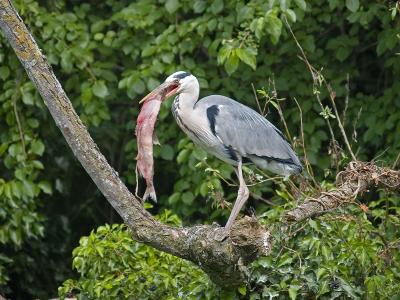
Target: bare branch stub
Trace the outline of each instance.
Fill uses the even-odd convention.
[[[70,101],[47,61],[16,11],[9,0],[0,0],[0,27],[8,40],[25,69],[29,77],[37,88],[57,125],[74,154],[107,200],[119,214],[130,229],[134,238],[157,249],[194,262],[207,272],[214,281],[222,286],[229,287],[241,284],[246,277],[245,265],[253,261],[262,255],[267,255],[271,248],[271,237],[269,232],[254,219],[246,217],[238,221],[227,236],[223,228],[211,225],[203,225],[177,228],[165,225],[155,220],[143,207],[123,183],[96,145],[76,113]]]
[[[316,198],[308,197],[297,207],[287,212],[284,217],[285,221],[292,223],[299,222],[305,219],[325,213],[331,210],[350,203],[353,203],[357,195],[367,191],[368,187],[379,187],[394,191],[400,191],[400,172],[384,167],[377,166],[374,162],[351,161],[344,171],[338,173],[336,180],[336,189],[328,192],[323,192]]]

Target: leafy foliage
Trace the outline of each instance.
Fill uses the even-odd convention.
[[[124,225],[101,226],[87,237],[80,238],[80,246],[73,251],[73,265],[80,275],[79,280],[67,280],[59,290],[61,296],[74,295],[81,299],[128,299],[132,298],[147,299],[239,299],[245,297],[251,299],[289,298],[294,299],[316,298],[327,299],[352,299],[369,298],[394,299],[400,296],[400,254],[398,250],[400,237],[399,231],[400,223],[398,216],[387,217],[384,210],[376,208],[381,202],[385,202],[390,206],[398,206],[399,198],[383,197],[379,200],[371,202],[370,219],[361,209],[355,207],[349,211],[323,217],[319,220],[308,220],[306,224],[301,224],[281,229],[280,217],[283,211],[294,202],[272,208],[261,216],[262,220],[272,227],[275,242],[271,255],[259,259],[251,266],[251,277],[247,285],[236,290],[226,291],[220,289],[210,282],[207,276],[196,267],[190,263],[133,241],[129,232]],[[161,221],[177,226],[181,225],[179,218],[167,210],[158,217]],[[289,192],[281,189],[280,194],[285,197]]]
[[[260,259],[253,264],[252,282],[254,291],[252,295],[254,299],[288,296],[292,299],[316,298],[327,299],[350,299],[371,298],[394,299],[400,296],[400,278],[398,272],[400,265],[400,256],[396,249],[399,245],[399,235],[396,231],[400,224],[397,216],[387,218],[380,209],[372,208],[368,217],[358,206],[352,209],[332,215],[327,215],[319,220],[309,220],[304,224],[300,224],[284,230],[277,228],[274,233],[276,242],[272,255]],[[279,221],[282,211],[281,207],[269,211],[264,214],[265,220],[269,222],[272,220]],[[380,201],[398,205],[398,199],[382,197]],[[374,201],[370,206],[375,208],[378,203]]]
[[[129,230],[123,225],[103,225],[88,236],[80,238],[80,246],[73,251],[73,266],[80,274],[79,281],[67,280],[59,290],[61,297],[77,293],[79,299],[194,299],[200,298],[205,299],[214,299],[218,289],[208,278],[209,277],[191,263],[136,242],[132,240]],[[180,226],[180,221],[176,215],[172,215],[170,211],[166,210],[159,216],[160,220],[171,225]]]
[[[188,70],[199,78],[203,95],[215,93],[227,95],[256,108],[251,82],[256,89],[266,88],[259,96],[268,118],[282,128],[277,112],[280,107],[287,122],[287,131],[292,137],[298,153],[304,157],[304,150],[300,145],[300,114],[294,96],[301,106],[306,150],[317,181],[333,182],[336,167],[331,161],[347,162],[347,154],[343,150],[335,157],[326,122],[332,120],[333,112],[327,91],[320,85],[315,86],[306,65],[298,58],[299,50],[288,29],[288,22],[311,63],[332,86],[345,128],[351,135],[352,146],[359,159],[370,160],[385,150],[380,158],[391,164],[400,150],[399,80],[399,7],[397,2],[344,0],[218,1],[163,1],[50,1],[16,0],[17,9],[43,50],[79,114],[101,149],[129,186],[134,186],[136,143],[133,132],[139,107],[136,101],[175,70]],[[0,33],[0,276],[1,292],[20,299],[36,297],[45,298],[55,293],[55,288],[67,275],[67,255],[80,236],[87,235],[95,226],[119,221],[70,153],[38,95],[6,41]],[[224,209],[235,196],[236,189],[233,169],[197,149],[176,126],[169,112],[170,101],[166,101],[160,113],[157,129],[162,146],[155,148],[156,163],[156,188],[160,197],[159,206],[151,210],[156,213],[160,208],[168,207],[186,223],[225,221],[228,211]],[[351,292],[357,297],[373,291],[373,287],[399,279],[389,271],[372,271],[354,267],[354,273],[336,272],[320,278],[327,284],[336,277],[357,288]],[[322,233],[309,226],[295,236],[296,244],[285,244],[289,248],[300,252],[307,277],[321,259],[326,266],[327,262],[314,247],[308,250],[298,241],[314,236],[325,245],[339,246],[324,240],[324,235],[337,239],[329,229],[333,222],[325,219],[317,222]],[[383,235],[389,227],[381,227],[398,217],[398,196],[388,197],[376,192],[375,207],[370,208],[368,221],[360,214],[356,219]],[[280,186],[258,170],[246,169],[246,180],[252,184],[264,182],[251,187],[252,199],[272,199],[274,203],[292,205],[293,199],[285,195]],[[286,275],[277,271],[274,281],[265,281],[265,286],[273,284],[268,292],[294,296],[306,293],[306,277],[294,274],[299,262],[294,258]],[[266,213],[278,216],[279,208],[251,201],[258,214]],[[370,241],[370,232],[362,243],[372,246],[368,253],[378,254],[386,248],[376,241]],[[309,287],[315,295],[335,297],[333,292],[322,293],[323,286]],[[350,239],[357,225],[351,223],[344,233],[344,239]],[[385,247],[395,244],[398,237],[393,232],[387,236]],[[39,272],[35,277],[24,271],[27,265]],[[259,265],[254,269],[258,272],[269,272],[271,267]],[[357,274],[365,274],[365,283],[354,283]],[[354,258],[349,257],[344,265],[353,267]],[[339,294],[350,296],[341,283]],[[339,137],[337,123],[332,121],[333,131]],[[262,295],[259,285],[254,286],[256,295]],[[33,266],[48,262],[48,269]],[[383,211],[388,215],[377,217],[373,214]],[[272,78],[276,85],[272,88],[267,81]],[[321,97],[322,107],[316,101],[317,94]],[[396,294],[394,290],[386,289],[388,294]]]

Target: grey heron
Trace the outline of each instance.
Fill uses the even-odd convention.
[[[242,167],[243,163],[252,163],[259,167],[284,176],[301,173],[302,169],[300,161],[280,130],[254,110],[230,98],[219,95],[213,95],[205,97],[199,100],[199,83],[196,77],[188,72],[178,71],[169,76],[162,85],[169,90],[165,97],[176,96],[171,109],[178,125],[189,137],[194,143],[223,161],[234,166],[239,182],[239,187],[237,197],[225,228],[230,230],[236,218],[249,196],[249,190],[243,178]]]

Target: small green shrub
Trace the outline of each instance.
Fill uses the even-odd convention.
[[[273,299],[397,299],[400,295],[400,254],[398,250],[400,237],[399,229],[400,221],[398,214],[386,215],[386,210],[382,208],[382,203],[392,208],[400,206],[398,198],[381,196],[379,200],[371,202],[367,214],[357,206],[296,225],[290,226],[282,226],[281,217],[284,211],[295,204],[292,200],[273,207],[261,216],[261,222],[267,223],[274,236],[274,246],[270,255],[259,259],[251,265],[249,283],[239,288],[223,291],[209,280],[206,274],[190,262],[156,250],[132,240],[131,235],[126,226],[117,224],[101,226],[87,237],[81,237],[80,246],[73,251],[73,266],[81,276],[76,280],[67,280],[59,290],[61,298],[71,294],[83,299]],[[182,223],[177,216],[167,210],[157,217],[162,221],[179,227]],[[279,192],[281,199],[289,198],[286,190],[282,188]]]
[[[114,224],[102,226],[88,236],[80,238],[80,244],[73,252],[73,267],[80,273],[80,278],[76,280],[68,279],[59,290],[59,294],[63,298],[69,295],[75,295],[80,299],[214,299],[219,289],[209,280],[207,275],[190,262],[159,251],[135,241],[131,238],[131,234],[125,225]],[[166,210],[158,217],[162,221],[174,225],[180,225],[180,219]]]

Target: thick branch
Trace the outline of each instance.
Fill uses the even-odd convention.
[[[30,79],[34,82],[53,118],[76,157],[102,193],[119,214],[130,228],[135,239],[161,250],[192,261],[202,267],[212,278],[216,282],[225,286],[232,286],[242,282],[244,272],[239,271],[244,269],[238,267],[242,264],[248,264],[259,256],[267,254],[270,250],[270,234],[256,221],[250,218],[245,218],[236,223],[228,237],[224,238],[224,229],[218,226],[208,226],[204,225],[187,228],[175,228],[167,226],[157,221],[144,209],[139,201],[133,196],[101,153],[77,115],[72,105],[43,55],[9,0],[0,0],[0,26],[26,71]]]
[[[392,170],[388,168],[378,166],[372,162],[367,163],[358,161],[352,161],[345,170],[339,173],[336,178],[336,184],[337,188],[331,191],[322,193],[318,198],[314,198],[308,197],[298,206],[285,214],[286,221],[291,222],[299,222],[307,218],[322,214],[338,207],[354,202],[356,196],[366,191],[371,187],[382,187],[389,190],[400,191],[400,172]]]

